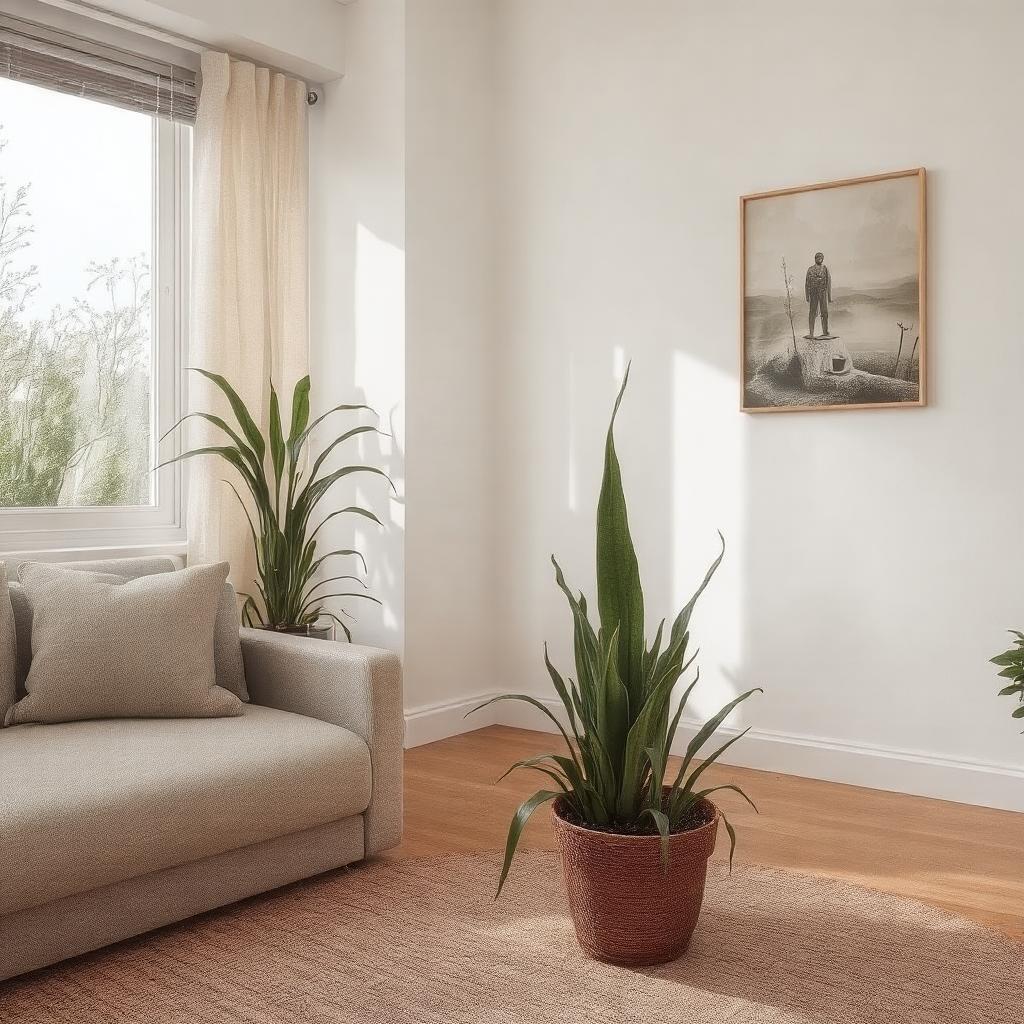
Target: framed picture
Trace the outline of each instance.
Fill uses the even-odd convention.
[[[741,409],[750,412],[883,408],[924,406],[926,397],[926,195],[924,167],[909,170],[743,196],[740,201],[741,247]]]

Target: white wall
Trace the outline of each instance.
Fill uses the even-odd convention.
[[[435,0],[407,4],[406,116],[408,467],[408,524],[406,558],[408,616],[405,673],[410,743],[436,739],[438,715],[463,729],[461,699],[490,684],[494,646],[493,602],[494,502],[493,419],[494,394],[491,265],[492,260],[493,102],[491,83],[492,5],[478,0]]]
[[[332,81],[342,73],[345,7],[335,0],[201,0],[85,0],[80,4],[85,13],[102,19],[106,11],[115,16],[196,40],[204,45],[256,60],[316,82]],[[42,0],[57,8],[76,7],[78,0]]]
[[[388,467],[412,511],[367,483],[365,495],[387,513],[388,531],[361,535],[384,610],[360,609],[357,637],[404,650],[412,741],[467,727],[460,715],[478,696],[512,688],[548,693],[540,658],[543,639],[569,665],[568,618],[550,575],[553,550],[575,583],[593,591],[593,517],[606,419],[624,360],[635,361],[618,437],[651,618],[677,610],[715,551],[717,526],[730,541],[726,562],[694,619],[705,681],[694,710],[707,713],[742,687],[761,683],[768,692],[736,719],[757,729],[733,750],[739,760],[769,768],[1024,809],[1024,745],[986,660],[1022,616],[1018,582],[1024,560],[1016,529],[1024,484],[1010,465],[1016,436],[1015,241],[1024,224],[1015,182],[1024,148],[1013,128],[1024,77],[1015,60],[1024,14],[1014,0],[859,0],[858,4],[673,0],[362,0],[342,10],[311,0],[300,17],[255,18],[250,31],[302,60],[345,69],[312,118],[313,370],[320,409],[357,391],[383,412],[396,441],[365,453]],[[737,412],[737,197],[744,192],[918,165],[929,168],[931,406],[927,409],[748,417]],[[233,11],[224,0],[204,8],[211,23]],[[406,474],[403,412],[407,399],[410,443]],[[184,15],[193,0],[159,0]]]
[[[396,496],[379,477],[367,475],[337,484],[325,506],[331,508],[357,504],[373,509],[386,524],[383,530],[358,517],[337,517],[323,530],[321,550],[356,547],[369,562],[368,585],[384,606],[350,599],[345,605],[357,616],[352,628],[356,641],[403,651],[405,629],[404,566],[405,409],[405,53],[403,0],[375,0],[345,8],[345,77],[326,86],[322,100],[312,109],[310,127],[311,363],[313,414],[341,403],[366,402],[380,414],[380,425],[392,438],[365,435],[346,445],[346,455],[384,469],[396,484]],[[318,436],[326,441],[357,420],[344,412],[331,418]],[[335,572],[349,572],[353,563],[338,559]]]
[[[664,0],[517,0],[498,3],[497,42],[497,330],[496,563],[498,688],[544,688],[540,644],[547,637],[562,665],[569,665],[569,618],[552,581],[548,555],[556,551],[572,581],[593,590],[593,522],[603,434],[624,358],[633,358],[631,384],[620,420],[620,452],[651,619],[675,612],[715,553],[717,526],[730,542],[726,562],[694,620],[704,677],[696,708],[707,713],[744,687],[763,684],[767,692],[735,719],[759,730],[734,748],[737,759],[771,768],[1024,809],[1024,744],[986,659],[1004,643],[1004,628],[1024,620],[1020,518],[1024,481],[1011,465],[1018,428],[1017,244],[1024,222],[1017,181],[1024,145],[1013,128],[1024,81],[1016,54],[1024,13],[1016,2],[795,2],[668,2]],[[746,417],[738,412],[737,196],[746,192],[916,166],[929,168],[931,405],[924,409]]]

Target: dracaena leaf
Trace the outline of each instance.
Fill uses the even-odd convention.
[[[293,391],[291,411],[291,421],[288,441],[293,444],[306,429],[309,421],[310,409],[310,376],[306,375],[297,382]]]
[[[271,382],[271,390],[269,418],[270,445],[272,462],[275,476],[275,485],[279,493],[285,462],[285,448],[278,396]]]
[[[228,400],[234,415],[243,433],[261,463],[265,455],[266,444],[250,412],[244,402],[224,376],[199,368],[191,368],[215,384]]]

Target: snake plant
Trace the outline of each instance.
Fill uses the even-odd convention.
[[[1019,719],[1024,718],[1024,633],[1017,630],[1010,630],[1011,635],[1015,636],[1014,644],[1005,652],[990,659],[992,663],[1000,667],[999,677],[1007,679],[1008,683],[999,692],[999,696],[1016,696],[1021,703],[1012,713],[1012,718]]]
[[[696,762],[696,757],[734,708],[760,689],[749,690],[729,702],[694,734],[670,786],[664,787],[669,752],[688,699],[700,675],[696,669],[673,714],[670,700],[677,682],[692,667],[697,653],[688,656],[690,618],[696,603],[723,559],[724,544],[699,587],[666,632],[663,619],[650,646],[645,642],[644,598],[613,437],[615,420],[629,378],[627,367],[607,431],[603,479],[597,510],[597,582],[598,628],[591,623],[585,596],[570,589],[553,555],[555,581],[567,600],[573,619],[576,678],[563,678],[544,649],[545,666],[563,707],[567,728],[542,700],[527,694],[505,694],[481,704],[478,709],[499,700],[518,700],[534,706],[554,723],[569,749],[516,762],[505,774],[522,767],[544,774],[555,787],[538,791],[519,806],[510,824],[497,895],[502,891],[525,824],[541,805],[561,797],[564,808],[582,826],[617,833],[647,832],[661,836],[662,865],[667,864],[669,835],[692,825],[701,800],[720,790],[731,790],[753,804],[737,785],[699,786],[703,774],[747,729]],[[730,865],[736,841],[735,831],[723,813],[722,817],[730,839]]]
[[[317,534],[331,518],[348,514],[360,516],[382,525],[374,512],[357,505],[332,510],[311,528],[314,515],[335,483],[356,473],[370,473],[388,477],[380,468],[356,464],[323,471],[325,461],[343,442],[365,433],[383,433],[371,425],[356,425],[327,443],[306,473],[307,445],[314,429],[335,412],[373,411],[366,405],[337,405],[310,422],[310,379],[308,374],[295,385],[292,400],[290,430],[285,437],[278,395],[271,382],[268,437],[264,437],[249,409],[224,376],[201,369],[194,369],[222,391],[233,413],[234,426],[211,412],[191,412],[178,421],[164,437],[193,417],[203,419],[218,429],[228,443],[197,448],[177,455],[162,465],[202,456],[216,456],[236,469],[252,499],[255,518],[233,483],[227,481],[245,513],[255,549],[258,579],[253,580],[257,594],[239,593],[244,599],[242,618],[245,625],[285,631],[311,625],[321,617],[331,618],[351,641],[351,629],[323,603],[329,599],[364,599],[380,604],[378,599],[365,592],[365,584],[355,575],[338,575],[315,581],[321,567],[332,558],[355,557],[366,571],[364,555],[353,549],[336,549],[318,555]],[[354,581],[363,591],[316,592],[326,584]]]

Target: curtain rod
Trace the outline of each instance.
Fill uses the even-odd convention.
[[[75,14],[79,14],[134,33],[140,34],[161,42],[198,54],[210,48],[206,43],[193,37],[166,30],[140,19],[112,12],[85,0],[43,0],[48,4]],[[319,100],[319,92],[307,85],[307,104],[313,107]],[[283,69],[273,67],[269,69],[282,74],[287,74]],[[235,54],[228,54],[235,59],[247,59]]]

